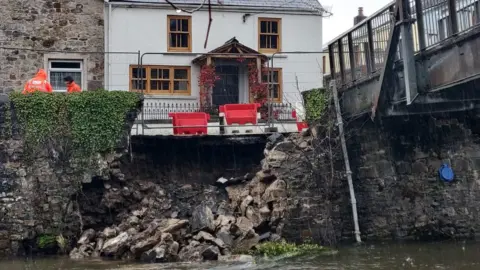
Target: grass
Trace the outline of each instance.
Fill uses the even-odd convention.
[[[37,239],[37,245],[40,249],[44,249],[52,246],[56,246],[57,244],[56,236],[52,235],[44,234],[45,235],[40,235]]]
[[[250,255],[259,256],[270,257],[274,257],[286,255],[291,256],[296,256],[309,254],[319,253],[330,250],[322,246],[316,244],[308,243],[300,244],[298,245],[294,243],[289,243],[283,240],[279,242],[266,242],[259,245],[253,250],[251,250]]]

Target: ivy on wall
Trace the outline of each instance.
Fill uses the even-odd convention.
[[[211,65],[204,65],[201,67],[200,74],[198,78],[198,84],[200,88],[200,104],[202,108],[205,108],[211,106],[210,101],[212,93],[212,90],[215,85],[215,84],[220,78],[216,73],[215,66]]]
[[[268,84],[259,80],[258,75],[258,70],[256,62],[252,61],[250,61],[247,66],[248,66],[248,79],[249,83],[250,95],[252,99],[255,103],[259,103],[263,106],[268,100]],[[266,70],[262,68],[262,74],[264,74],[269,70]]]
[[[304,94],[304,98],[306,114],[307,121],[314,121],[319,120],[327,107],[329,100],[327,91],[323,88],[316,88],[306,91]]]
[[[67,94],[58,93],[50,94],[38,92],[28,95],[15,92],[10,94],[10,98],[16,118],[19,122],[22,134],[24,138],[26,150],[31,154],[43,147],[53,144],[65,152],[70,152],[72,157],[90,157],[96,153],[105,153],[114,149],[117,145],[122,133],[128,113],[138,109],[140,105],[140,98],[138,94],[124,91],[111,91],[100,90],[96,91],[87,91],[79,93]]]

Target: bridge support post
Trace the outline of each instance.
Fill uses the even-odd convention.
[[[365,48],[365,52],[366,51],[368,56],[366,58],[367,67],[369,75],[375,71],[376,69],[375,64],[376,66],[375,59],[374,40],[373,36],[372,23],[370,19],[367,23],[368,43],[368,48]]]
[[[477,0],[474,4],[474,9],[475,19],[474,24],[479,24],[480,22],[480,5],[478,1]]]
[[[426,46],[425,27],[424,22],[423,9],[423,5],[422,0],[415,0],[415,6],[417,23],[418,37],[419,44],[419,48],[421,51],[425,50]]]
[[[351,31],[348,35],[348,42],[349,58],[351,70],[351,80],[353,83],[356,79],[356,66],[354,54],[354,50],[352,34]]]
[[[335,64],[335,53],[333,44],[328,46],[329,60],[330,68],[331,80],[336,80],[336,68],[337,68]]]
[[[398,0],[401,28],[402,57],[404,65],[404,78],[405,82],[406,94],[407,105],[411,104],[418,94],[418,89],[416,75],[416,71],[414,53],[413,40],[412,25],[413,21],[412,19],[410,5],[409,0]]]
[[[341,77],[341,80],[342,84],[345,84],[346,80],[345,68],[344,51],[343,45],[342,42],[342,38],[340,38],[337,43],[338,48],[339,60],[339,65]]]
[[[394,10],[390,10],[392,17],[391,26],[391,30],[389,36],[389,40],[386,51],[387,53],[380,76],[378,85],[374,91],[374,96],[372,104],[372,110],[371,117],[372,121],[375,117],[379,104],[382,100],[382,90],[388,78],[393,67],[394,59],[396,54],[400,39],[400,29],[396,22],[402,19],[399,19],[399,2],[403,0],[397,0],[396,6]]]
[[[354,231],[356,242],[361,243],[361,240],[359,226],[357,208],[357,203],[354,188],[353,186],[352,173],[350,166],[348,153],[346,143],[345,135],[343,125],[343,120],[340,108],[338,93],[335,80],[331,80],[330,84],[332,91],[334,102],[336,112],[337,124],[339,128],[339,135],[341,140],[341,144],[343,153],[346,172],[350,195],[353,217],[354,227]]]
[[[448,4],[449,16],[450,20],[448,21],[450,25],[451,35],[456,35],[458,32],[458,21],[457,19],[456,0],[448,0]]]

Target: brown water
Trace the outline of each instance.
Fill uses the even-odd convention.
[[[259,261],[254,264],[250,263],[236,264],[220,264],[216,263],[206,264],[128,264],[116,262],[95,260],[89,261],[72,261],[65,258],[34,259],[24,260],[9,260],[0,262],[0,270],[61,270],[65,269],[80,270],[112,270],[116,269],[127,270],[230,270],[252,269],[265,270],[269,269],[284,270],[316,269],[333,270],[371,270],[375,269],[386,270],[403,269],[442,270],[446,269],[459,270],[480,270],[480,243],[450,242],[443,243],[385,244],[366,244],[361,246],[340,248],[335,255],[308,256],[299,258],[279,259],[272,261]]]

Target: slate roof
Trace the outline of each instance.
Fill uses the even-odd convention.
[[[265,8],[284,9],[320,12],[324,11],[322,7],[318,0],[220,0],[224,4],[221,6],[236,7]],[[147,3],[151,3],[166,4],[165,0],[128,0],[124,1],[116,0],[111,1],[114,2],[128,2]],[[198,5],[204,2],[204,0],[171,0],[172,3],[177,4],[191,4]],[[218,5],[216,0],[211,0],[212,5]]]

